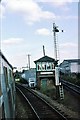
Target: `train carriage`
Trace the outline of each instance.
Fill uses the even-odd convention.
[[[0,54],[0,117],[1,119],[6,118],[4,119],[11,118],[15,118],[15,84],[13,74],[13,68],[10,63],[9,63],[5,57],[2,53],[1,51]]]

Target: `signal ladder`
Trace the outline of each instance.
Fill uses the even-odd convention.
[[[60,85],[59,88],[60,99],[64,99],[64,94],[63,85]]]

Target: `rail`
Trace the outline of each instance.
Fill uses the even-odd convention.
[[[61,79],[62,84],[72,90],[79,95],[80,95],[80,86],[78,86],[74,84],[67,81]]]
[[[44,119],[44,120],[48,118],[52,118],[51,119],[53,118],[56,119],[67,120],[67,118],[54,108],[42,98],[31,90],[32,89],[26,88],[23,86],[18,84],[16,85],[17,87],[28,102],[36,115],[39,120]]]

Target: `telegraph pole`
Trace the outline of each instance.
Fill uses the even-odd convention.
[[[30,71],[30,54],[26,55],[28,56],[28,65]]]

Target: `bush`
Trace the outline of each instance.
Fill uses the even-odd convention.
[[[71,73],[69,74],[61,74],[60,78],[61,78],[72,83],[80,86],[80,73]]]

